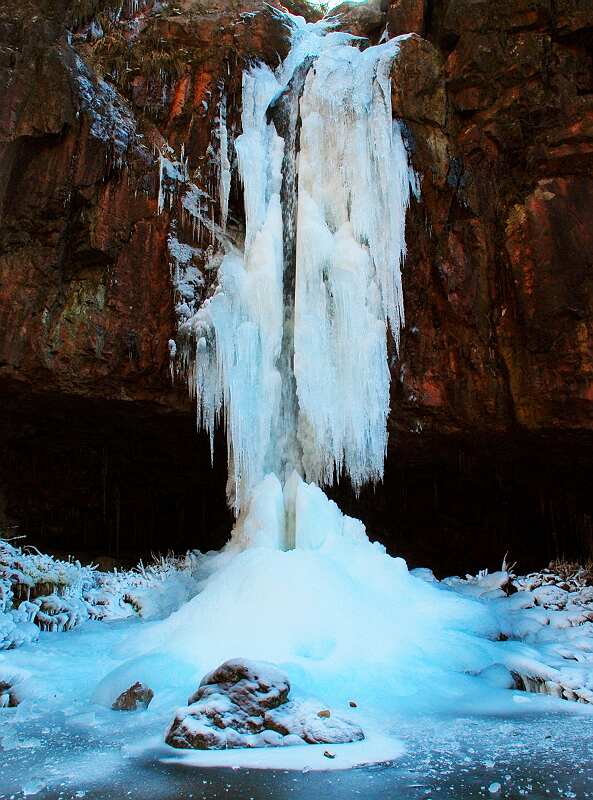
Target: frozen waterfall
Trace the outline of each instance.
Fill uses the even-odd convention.
[[[291,18],[292,49],[277,71],[258,65],[243,74],[242,134],[235,140],[236,162],[244,190],[246,226],[244,245],[228,247],[219,267],[217,289],[188,323],[197,347],[193,376],[200,423],[210,432],[224,418],[229,450],[230,495],[239,519],[225,548],[198,556],[198,594],[163,622],[130,638],[123,653],[135,665],[162,653],[176,665],[190,665],[198,676],[237,656],[279,665],[300,697],[320,697],[337,708],[354,708],[373,760],[384,760],[384,732],[390,737],[397,713],[474,707],[492,694],[480,676],[492,668],[498,675],[510,642],[497,642],[502,627],[493,607],[411,574],[402,558],[392,558],[381,544],[369,540],[362,522],[345,515],[320,487],[346,474],[356,488],[383,475],[389,405],[388,330],[396,346],[404,315],[400,271],[405,252],[404,226],[412,177],[399,125],[392,121],[390,71],[398,52],[398,39],[361,51],[355,38]],[[221,217],[225,222],[228,205],[224,198]],[[348,763],[349,743],[340,755]],[[241,763],[255,763],[246,752]],[[221,176],[227,167],[221,154]]]
[[[330,31],[327,23],[307,24],[300,18],[285,16],[293,40],[289,55],[276,71],[259,64],[243,74],[242,133],[235,142],[239,175],[244,191],[246,227],[242,252],[228,247],[219,269],[217,288],[189,323],[197,347],[191,381],[197,398],[199,423],[209,431],[224,417],[229,451],[230,499],[237,514],[246,511],[260,483],[284,492],[286,530],[279,538],[287,549],[295,545],[294,505],[298,480],[324,485],[347,473],[355,487],[382,478],[386,448],[390,377],[387,356],[387,331],[390,327],[396,346],[404,316],[400,269],[405,253],[405,218],[410,192],[410,168],[398,123],[392,120],[390,69],[398,50],[398,39],[362,51],[355,37]],[[221,213],[226,224],[229,178],[221,182]],[[228,138],[223,131],[220,137],[225,163]],[[221,126],[227,113],[221,108]]]

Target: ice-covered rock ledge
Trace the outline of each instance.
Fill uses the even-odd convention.
[[[187,708],[179,709],[166,735],[166,743],[176,748],[201,750],[290,746],[309,744],[342,744],[365,739],[361,728],[353,722],[333,714],[330,710],[314,701],[289,700],[290,684],[287,675],[271,664],[243,659],[233,659],[226,662],[204,677],[198,689],[189,699]]]

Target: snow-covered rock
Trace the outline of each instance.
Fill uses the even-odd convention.
[[[491,684],[531,693],[546,694],[562,699],[584,703],[593,703],[593,586],[589,585],[591,574],[577,565],[553,564],[547,569],[524,576],[516,576],[503,564],[503,570],[491,574],[485,570],[473,576],[447,578],[441,583],[460,594],[472,596],[490,604],[496,609],[501,629],[501,638],[508,641],[508,646],[501,653],[501,663],[482,671],[481,677]],[[529,645],[529,650],[518,651],[514,645],[519,642]]]
[[[287,676],[273,665],[241,659],[232,659],[204,677],[198,689],[189,699],[187,708],[179,709],[166,735],[166,742],[174,747],[188,749],[222,749],[244,747],[282,746],[309,743],[340,743],[358,741],[364,738],[363,731],[352,722],[332,715],[330,711],[311,701],[288,700],[290,685]]]
[[[14,686],[10,683],[1,679],[0,680],[0,708],[11,707],[15,707],[19,705],[20,699]]]
[[[25,671],[14,668],[10,668],[4,663],[0,661],[0,709],[7,708],[15,708],[21,703],[25,694],[25,688],[26,682],[29,676]]]

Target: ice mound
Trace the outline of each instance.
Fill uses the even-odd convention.
[[[189,699],[187,708],[179,710],[166,735],[166,742],[174,747],[185,749],[220,749],[329,743],[345,743],[363,740],[364,735],[360,727],[349,721],[332,715],[329,710],[311,701],[288,700],[291,685],[286,674],[270,664],[239,659],[234,659],[226,662],[203,678],[198,689]]]
[[[318,487],[295,477],[283,488],[275,476],[268,476],[256,491],[248,512],[240,518],[229,544],[221,551],[203,555],[200,564],[200,592],[166,620],[136,631],[117,653],[120,657],[135,658],[136,665],[159,654],[175,662],[191,663],[199,675],[240,654],[247,659],[276,663],[288,677],[298,697],[319,697],[336,708],[346,708],[353,697],[366,714],[370,708],[386,714],[403,706],[421,709],[464,696],[468,689],[467,673],[477,674],[496,660],[491,651],[501,630],[497,617],[485,603],[461,596],[444,586],[429,584],[410,575],[403,559],[390,557],[383,546],[369,541],[361,522],[343,515]],[[296,550],[281,550],[283,524],[290,524],[285,509],[294,507]]]

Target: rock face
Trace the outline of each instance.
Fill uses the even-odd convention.
[[[510,549],[527,566],[560,554],[588,555],[593,549],[593,507],[585,476],[593,442],[593,211],[593,7],[575,0],[391,0],[342,6],[344,25],[375,42],[387,28],[389,36],[407,33],[394,74],[393,111],[402,121],[423,194],[408,211],[408,257],[404,269],[406,320],[399,357],[392,362],[393,408],[385,488],[350,508],[399,552],[450,571],[493,562]],[[123,3],[118,18],[107,0],[28,0],[0,9],[0,351],[2,466],[0,516],[48,537],[45,526],[68,531],[70,546],[94,547],[107,540],[111,553],[157,516],[174,513],[181,543],[189,532],[197,496],[206,505],[213,495],[206,444],[191,435],[192,411],[182,382],[172,383],[168,341],[174,337],[179,293],[173,291],[170,273],[178,268],[172,236],[198,273],[210,240],[176,210],[174,191],[159,215],[159,149],[179,160],[183,144],[188,171],[216,198],[219,175],[211,144],[217,142],[220,98],[226,94],[228,127],[238,131],[241,69],[256,57],[274,65],[287,46],[283,24],[254,0]],[[145,518],[136,497],[146,481],[164,487]],[[229,225],[241,227],[240,188],[232,181]],[[167,485],[171,447],[187,459]],[[443,533],[454,565],[441,562]],[[59,477],[69,462],[76,480]],[[217,515],[215,527],[229,523],[222,509]],[[303,1],[292,9],[316,16]],[[206,294],[213,275],[200,276]],[[158,524],[150,545],[158,546]],[[100,419],[100,444],[93,440]],[[339,499],[349,508],[345,489]]]
[[[184,749],[221,749],[247,747],[281,746],[326,743],[343,743],[362,740],[365,736],[360,728],[347,720],[332,716],[330,712],[311,702],[289,701],[290,685],[287,676],[270,664],[239,659],[226,662],[204,677],[198,689],[188,700],[188,707],[178,711],[166,735],[166,742],[171,746]]]
[[[150,688],[139,682],[136,682],[126,690],[120,694],[111,707],[115,710],[126,711],[135,711],[139,708],[148,708],[154,696],[153,692]]]

